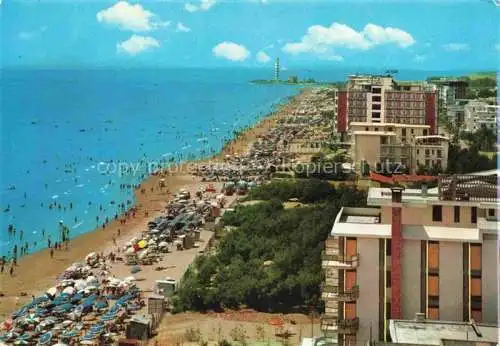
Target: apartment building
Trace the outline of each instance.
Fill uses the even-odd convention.
[[[466,131],[474,132],[478,130],[483,125],[491,129],[496,130],[497,126],[497,122],[498,114],[500,111],[500,106],[496,105],[490,105],[484,102],[478,101],[472,101],[464,106],[464,123]]]
[[[354,122],[350,124],[351,131],[352,149],[352,156],[356,162],[366,162],[371,167],[380,170],[388,169],[387,164],[396,162],[409,169],[410,173],[415,173],[421,167],[438,167],[443,171],[447,169],[449,138],[437,135],[428,135],[430,129],[430,125],[409,125],[393,123],[378,124],[363,122]],[[394,173],[404,173],[402,171]]]
[[[437,188],[407,189],[396,186],[392,188],[370,188],[368,195],[368,208],[342,208],[336,217],[331,234],[326,243],[322,264],[325,271],[325,281],[321,291],[325,304],[325,312],[321,320],[321,327],[325,334],[341,345],[365,344],[370,340],[390,341],[389,319],[413,319],[418,312],[430,320],[460,321],[497,324],[499,313],[499,290],[497,278],[499,263],[497,243],[498,239],[498,172],[481,175],[440,175]]]
[[[443,78],[439,80],[433,80],[432,83],[435,84],[439,94],[440,99],[442,100],[442,104],[445,108],[449,105],[455,104],[456,100],[461,100],[466,98],[466,95],[468,86],[468,82],[463,80]]]
[[[446,169],[446,160],[438,157],[438,151],[442,157],[447,157],[448,142],[445,137],[437,136],[437,91],[431,86],[425,83],[405,82],[395,82],[391,76],[376,76],[357,75],[350,76],[345,88],[337,92],[337,131],[346,134],[350,139],[353,160],[358,167],[362,167],[361,163],[367,163],[372,169],[379,165],[383,165],[387,163],[403,163],[413,174],[418,170],[418,164],[425,165],[429,168],[433,165]],[[425,158],[426,149],[436,152],[435,158]]]
[[[337,102],[337,131],[342,132],[348,132],[350,122],[389,123],[396,123],[410,125],[429,125],[430,129],[429,135],[435,134],[437,129],[437,93],[424,83],[398,83],[389,76],[375,76],[355,75],[350,77],[344,89],[338,91]]]

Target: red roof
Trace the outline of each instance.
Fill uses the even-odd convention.
[[[405,182],[419,182],[432,181],[437,180],[437,176],[429,176],[410,174],[412,175],[394,175],[389,177],[372,172],[370,174],[370,179],[380,183],[393,184]]]

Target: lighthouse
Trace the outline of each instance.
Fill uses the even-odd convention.
[[[279,81],[280,79],[280,61],[279,57],[276,58],[275,67],[275,77],[274,75],[275,81]]]

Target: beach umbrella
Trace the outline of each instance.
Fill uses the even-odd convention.
[[[71,299],[71,302],[74,303],[78,302],[79,301],[83,298],[83,295],[80,293],[75,294]]]
[[[50,299],[46,296],[41,296],[36,298],[35,298],[32,303],[35,305],[37,305],[44,302],[48,301]]]
[[[23,307],[19,310],[18,310],[12,314],[12,317],[15,318],[21,317],[27,314],[28,313],[28,309],[25,307]]]
[[[54,312],[61,313],[66,312],[70,310],[74,307],[73,304],[69,303],[64,304],[60,305],[53,309]]]
[[[65,293],[69,295],[73,295],[75,292],[75,288],[71,286],[66,287],[63,291],[63,293]]]
[[[110,315],[106,314],[102,316],[101,315],[100,320],[104,322],[105,321],[109,321],[114,319],[115,317],[116,319],[116,315]]]
[[[103,300],[98,300],[94,302],[94,307],[97,309],[103,309],[108,307],[108,305],[107,301]]]
[[[149,244],[145,241],[147,240],[140,240],[137,244],[140,249],[144,248]]]
[[[47,332],[47,333],[41,335],[39,339],[38,340],[38,345],[46,345],[50,344],[50,342],[52,338],[52,334],[51,332]]]
[[[62,335],[63,338],[72,338],[78,336],[80,334],[78,330],[72,329],[74,330],[65,331]]]
[[[11,329],[13,325],[13,321],[10,317],[9,319],[6,319],[2,324],[2,328],[3,330],[7,330],[7,331]]]
[[[57,293],[57,287],[53,287],[49,288],[46,292],[46,294],[52,297],[54,297]]]
[[[98,281],[96,277],[91,275],[92,276],[88,276],[86,280],[86,284],[89,285],[94,285],[99,282]]]
[[[23,334],[19,336],[18,336],[16,340],[29,340],[32,336],[31,334],[25,333]]]
[[[76,280],[74,284],[74,289],[75,287],[76,291],[80,291],[84,290],[87,285],[87,284],[86,280],[78,279],[80,280]]]

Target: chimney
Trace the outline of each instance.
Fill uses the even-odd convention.
[[[415,321],[420,322],[424,322],[426,320],[425,315],[424,313],[420,313],[420,312],[415,314]]]
[[[391,319],[402,319],[401,281],[402,277],[401,266],[402,249],[403,245],[402,232],[402,209],[401,211],[402,194],[404,187],[395,185],[391,188],[392,196],[392,213],[391,236],[392,239],[391,244],[391,262],[392,266],[391,279],[391,290],[392,294],[391,301]]]

